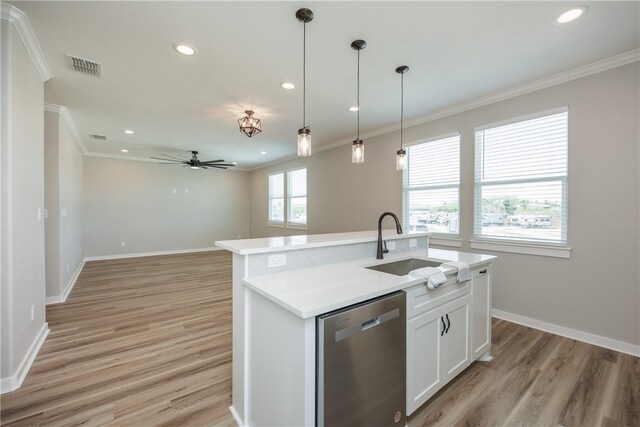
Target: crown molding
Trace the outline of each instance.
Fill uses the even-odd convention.
[[[640,48],[631,51],[543,78],[469,101],[444,108],[412,120],[405,122],[405,129],[423,124],[446,117],[533,92],[618,67],[640,61]],[[367,139],[400,130],[400,126],[396,124],[380,128],[361,134],[362,139]],[[330,143],[316,149],[316,153],[328,150],[352,143],[352,138],[347,138]],[[279,160],[260,165],[249,170],[254,171],[299,158],[294,155]]]
[[[87,155],[87,151],[82,142],[82,140],[69,110],[67,107],[55,104],[45,103],[44,106],[45,111],[53,112],[59,114],[65,122],[70,131],[77,146],[83,154],[83,155]]]
[[[26,14],[14,6],[3,2],[0,5],[0,18],[12,23],[23,42],[37,70],[44,82],[54,77],[48,65]]]

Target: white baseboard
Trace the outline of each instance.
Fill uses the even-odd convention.
[[[106,255],[102,256],[93,256],[85,257],[84,261],[88,261],[109,260],[130,258],[143,257],[165,255],[191,253],[212,251],[223,250],[222,248],[214,247],[207,247],[209,248],[186,249],[149,252],[136,253],[122,254]]]
[[[61,303],[65,302],[68,296],[76,282],[83,268],[86,261],[83,259],[76,270],[74,274],[68,283],[65,289],[61,295],[46,297],[46,305]]]
[[[45,322],[35,338],[27,352],[23,358],[15,373],[9,377],[3,378],[0,379],[0,394],[11,392],[19,388],[22,384],[41,347],[49,333],[48,323]]]
[[[241,427],[245,425],[241,422],[241,419],[233,406],[230,406],[229,409],[236,423]]]
[[[529,327],[590,344],[606,348],[635,356],[640,356],[640,345],[633,344],[597,335],[574,329],[542,321],[503,311],[492,309],[492,316],[496,318],[508,321]]]

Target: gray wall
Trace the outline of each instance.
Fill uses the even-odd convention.
[[[84,156],[66,122],[58,112],[46,111],[45,116],[45,199],[48,215],[45,228],[46,236],[46,298],[61,298],[70,285],[76,271],[83,261],[82,216],[82,200]]]
[[[2,249],[0,257],[2,281],[1,285],[0,374],[3,379],[13,375],[45,323],[45,272],[44,249],[44,220],[38,221],[38,209],[44,210],[44,121],[43,82],[13,25],[2,19],[1,24],[2,101],[1,182],[2,189],[1,204],[1,223]],[[31,305],[35,306],[35,319],[31,320]]]
[[[250,200],[249,172],[213,169],[207,170],[195,170],[173,165],[162,165],[145,162],[86,157],[84,167],[84,228],[84,248],[86,256],[102,256],[188,249],[213,248],[214,241],[249,237]],[[126,247],[121,247],[121,241],[126,241]]]
[[[470,252],[469,241],[473,236],[473,165],[474,127],[563,106],[569,106],[569,205],[568,244],[573,248],[570,259],[495,252],[499,256],[494,269],[493,305],[496,309],[633,344],[640,344],[640,261],[639,144],[639,64],[634,63],[406,129],[405,140],[410,142],[458,131],[461,135],[461,250]],[[375,228],[377,216],[386,209],[401,213],[401,174],[394,169],[394,157],[398,142],[398,132],[366,140],[366,164],[351,165],[348,145],[315,154],[307,159],[299,159],[252,172],[252,208],[251,223],[252,237],[307,233],[267,227],[267,173],[304,165],[308,166],[309,234]]]

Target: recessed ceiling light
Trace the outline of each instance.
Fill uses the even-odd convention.
[[[266,151],[262,151],[261,150],[260,154],[264,155],[268,153]]]
[[[280,86],[284,89],[291,90],[295,88],[295,84],[294,84],[290,82],[284,82],[283,84],[282,82]]]
[[[127,149],[121,149],[120,151],[123,153],[127,153],[130,151]]]
[[[173,45],[173,46],[176,51],[184,55],[188,56],[192,56],[196,54],[196,50],[192,46],[185,44],[181,43],[177,43]]]
[[[359,107],[357,106],[351,106],[353,107],[349,107],[348,110],[352,112],[356,112],[359,111]]]
[[[560,14],[554,19],[554,23],[559,25],[568,23],[573,21],[580,17],[587,12],[588,8],[586,5],[580,5],[578,6],[574,6],[566,10]]]
[[[136,133],[132,130],[126,129],[122,131],[123,133],[128,134],[132,134]]]

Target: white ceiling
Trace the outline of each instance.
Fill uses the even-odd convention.
[[[27,14],[54,76],[45,85],[45,101],[68,107],[88,152],[119,154],[122,147],[130,150],[125,156],[146,157],[163,153],[172,154],[198,149],[202,159],[223,158],[247,169],[295,154],[297,129],[301,127],[302,25],[293,16],[299,7],[309,7],[316,17],[307,27],[307,123],[311,127],[315,149],[355,136],[356,114],[347,110],[356,100],[356,53],[349,44],[358,37],[367,41],[368,47],[361,52],[361,134],[399,122],[399,75],[393,71],[399,64],[411,66],[405,77],[405,112],[408,120],[460,103],[639,48],[640,43],[639,2],[587,2],[589,13],[571,24],[553,25],[553,18],[574,2],[109,2],[12,2]],[[65,52],[102,63],[101,79],[72,72],[64,61]],[[249,108],[263,121],[263,132],[250,139],[239,133],[236,121]],[[199,53],[191,58],[179,55],[171,47],[177,41],[193,45]],[[278,84],[289,80],[297,84],[296,90],[284,91]],[[88,134],[106,134],[108,142],[93,142]],[[135,135],[123,135],[122,129],[134,129]]]

